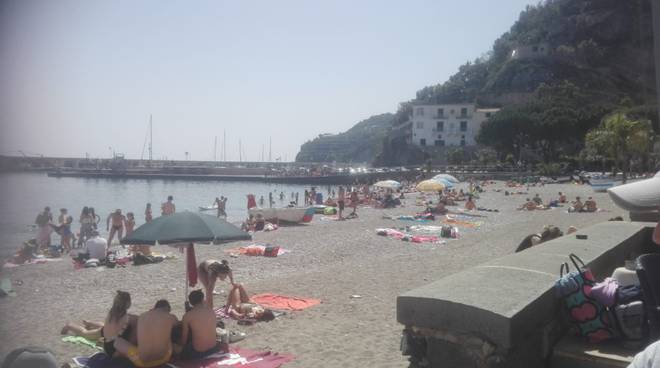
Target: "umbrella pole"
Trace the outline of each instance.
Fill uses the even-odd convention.
[[[188,252],[187,247],[185,251],[186,256],[186,260],[185,265],[186,263],[185,274],[186,274],[185,279],[185,290],[184,299],[187,303],[188,289],[189,284],[188,271]]]

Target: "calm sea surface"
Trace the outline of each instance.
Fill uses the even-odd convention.
[[[242,182],[142,180],[120,180],[73,178],[48,178],[45,173],[0,173],[0,257],[5,257],[13,253],[22,242],[36,235],[36,230],[33,225],[37,215],[46,206],[50,206],[55,222],[61,208],[67,208],[69,215],[74,217],[73,229],[75,233],[80,229],[78,220],[82,206],[92,206],[101,218],[100,229],[105,237],[105,222],[109,213],[119,207],[124,213],[133,211],[138,226],[144,223],[144,212],[146,203],[151,203],[154,217],[160,216],[160,204],[165,201],[168,195],[173,195],[177,211],[198,211],[200,206],[210,206],[216,197],[224,196],[229,198],[227,204],[228,221],[233,222],[241,222],[247,215],[247,194],[252,193],[258,198],[263,195],[268,205],[268,192],[274,192],[275,206],[280,207],[288,203],[292,192],[300,192],[300,203],[306,186]],[[284,203],[279,200],[279,192],[284,192],[286,196]],[[53,244],[59,244],[59,236],[52,234]],[[320,188],[325,197],[327,193],[327,187]],[[204,213],[215,214],[215,210]]]

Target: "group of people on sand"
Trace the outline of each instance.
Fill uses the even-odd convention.
[[[82,209],[78,220],[80,225],[78,235],[72,230],[73,216],[69,215],[67,208],[61,208],[56,222],[54,222],[50,207],[46,206],[37,216],[35,222],[37,229],[36,243],[41,251],[48,251],[52,241],[51,236],[53,232],[60,235],[62,251],[67,254],[74,248],[80,248],[87,245],[88,240],[99,236],[99,224],[102,218],[95,213],[94,208],[86,206]],[[130,235],[135,228],[136,222],[134,213],[129,212],[124,215],[121,209],[117,209],[107,216],[106,223],[106,230],[108,234],[107,244],[111,244],[116,234],[119,241],[125,236]],[[168,200],[161,205],[162,215],[174,214],[176,210],[172,196],[168,196]],[[153,218],[151,204],[147,203],[144,214],[146,222],[151,222]]]
[[[232,285],[225,307],[225,313],[237,319],[246,318],[257,320],[272,320],[274,316],[273,312],[251,301],[243,286],[234,282],[231,270],[227,261],[206,260],[198,266],[198,275],[205,290],[195,290],[189,293],[188,298],[189,305],[180,320],[171,313],[170,303],[164,299],[158,300],[153,308],[139,315],[128,313],[131,306],[131,297],[128,292],[118,291],[103,323],[84,321],[82,325],[68,323],[61,329],[61,334],[71,334],[93,340],[102,340],[105,353],[109,356],[115,358],[123,357],[129,360],[137,367],[157,367],[168,362],[174,357],[183,360],[194,360],[203,358],[220,351],[227,352],[227,346],[218,340],[216,316],[213,306],[213,291],[217,279],[229,281]]]

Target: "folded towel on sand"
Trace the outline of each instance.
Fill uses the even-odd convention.
[[[90,347],[95,349],[102,350],[102,348],[96,344],[97,343],[93,341],[81,336],[66,336],[62,338],[63,343],[64,342],[73,343],[73,344]]]
[[[227,249],[224,250],[225,253],[234,254],[238,254],[252,256],[270,256],[268,257],[280,256],[291,251],[278,246],[274,246],[269,244],[265,245],[257,244],[252,244],[245,247],[242,247]]]
[[[309,298],[305,298],[286,296],[267,293],[256,295],[251,297],[251,301],[269,309],[281,310],[298,311],[320,304],[321,300]]]
[[[259,352],[246,349],[237,348],[228,353],[218,353],[201,360],[185,361],[176,361],[166,364],[165,367],[178,368],[200,368],[223,367],[264,368],[276,368],[294,359],[293,355],[269,352]],[[111,359],[104,353],[97,353],[90,357],[77,357],[73,358],[74,363],[79,367],[92,368],[121,368],[129,366],[127,360],[115,359]]]

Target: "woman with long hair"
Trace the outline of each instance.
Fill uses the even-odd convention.
[[[61,329],[61,334],[71,334],[84,337],[90,340],[98,340],[103,336],[103,347],[105,352],[111,357],[115,355],[114,341],[118,336],[137,344],[136,331],[137,316],[129,314],[128,311],[131,305],[131,298],[129,292],[117,291],[113,301],[113,304],[107,315],[104,323],[92,322],[83,320],[83,326],[77,325],[72,323],[68,323]]]
[[[215,260],[207,260],[199,264],[198,269],[198,276],[200,281],[205,288],[206,302],[209,307],[213,308],[213,292],[215,285],[217,279],[224,280],[228,278],[230,283],[235,287],[232,271],[226,260],[219,261]]]

